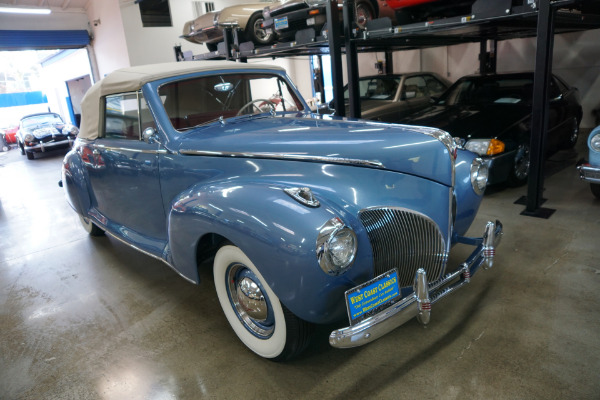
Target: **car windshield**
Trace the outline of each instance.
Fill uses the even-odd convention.
[[[214,121],[247,114],[256,114],[274,111],[291,111],[295,112],[304,110],[303,103],[282,77],[270,74],[250,74],[225,74],[206,76],[172,82],[160,87],[159,94],[167,114],[174,128],[178,130],[183,130]]]
[[[359,95],[362,100],[391,100],[395,97],[400,81],[400,77],[390,77],[383,76],[379,77],[360,78],[359,82]],[[346,87],[344,94],[344,98],[348,101],[349,97],[348,87]]]
[[[22,120],[22,124],[24,128],[29,128],[34,127],[38,125],[51,124],[62,124],[63,122],[60,116],[56,114],[42,114],[44,115],[39,115],[28,117]]]
[[[458,81],[442,95],[437,104],[452,105],[479,104],[521,104],[531,102],[533,90],[533,77],[503,77],[475,77],[465,78]]]

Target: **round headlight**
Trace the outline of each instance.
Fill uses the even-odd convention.
[[[483,195],[487,185],[488,177],[488,167],[486,163],[480,158],[475,158],[472,163],[471,167],[470,176],[471,182],[473,189],[477,195]]]
[[[591,138],[590,143],[590,147],[595,151],[600,151],[600,133],[598,133]]]
[[[330,275],[338,275],[344,272],[352,263],[356,254],[357,246],[357,239],[355,234],[352,229],[344,225],[342,221],[336,217],[326,222],[320,230],[317,240],[316,247],[316,253],[319,264],[323,271]]]
[[[27,142],[31,142],[35,140],[33,139],[35,139],[33,135],[34,134],[28,133],[24,135],[24,140]]]
[[[69,135],[76,136],[79,132],[78,128],[77,127],[73,125],[68,124],[63,127],[62,132],[63,135]]]

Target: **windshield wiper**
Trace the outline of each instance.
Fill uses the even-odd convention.
[[[200,123],[190,127],[181,128],[180,131],[185,131],[193,129],[199,127],[216,122],[220,122],[222,126],[223,125],[225,124],[225,120],[224,120],[223,116],[218,116],[220,117],[216,118]]]

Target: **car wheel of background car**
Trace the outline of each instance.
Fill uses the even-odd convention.
[[[597,184],[591,183],[590,186],[591,191],[596,198],[600,199],[600,184]]]
[[[267,45],[273,42],[275,35],[267,32],[266,30],[262,28],[263,19],[261,13],[254,13],[250,18],[246,26],[246,34],[247,40],[251,41],[256,44],[261,45]]]
[[[206,47],[207,47],[208,51],[212,52],[217,51],[218,47],[218,44],[216,43],[205,43]]]
[[[33,160],[34,158],[34,153],[32,152],[27,151],[25,152],[28,160]]]
[[[79,214],[79,218],[81,223],[83,227],[90,236],[102,236],[106,233],[90,220],[80,215]]]
[[[361,28],[365,28],[367,21],[371,20],[376,18],[375,11],[372,4],[368,1],[364,0],[359,0],[356,4],[355,16],[357,25]]]
[[[518,186],[522,185],[526,183],[528,178],[530,163],[530,152],[528,144],[523,143],[518,147],[513,166],[508,178],[508,184],[511,186]]]
[[[280,303],[279,299],[267,284],[258,270],[250,260],[238,247],[231,245],[225,245],[219,249],[214,260],[213,269],[215,286],[218,298],[226,317],[236,334],[247,347],[260,356],[276,361],[288,359],[300,353],[308,345],[311,331],[312,325],[298,318]]]
[[[568,139],[565,147],[569,149],[575,147],[576,144],[578,139],[579,133],[579,122],[577,118],[573,118],[571,133]]]
[[[22,143],[18,141],[18,146],[20,150],[21,155],[25,155],[24,145]]]

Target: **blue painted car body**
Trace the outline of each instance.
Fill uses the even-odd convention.
[[[580,160],[577,164],[577,168],[579,171],[581,179],[590,183],[590,188],[595,197],[600,198],[600,125],[592,130],[588,137],[587,143],[588,147],[588,161],[584,160]]]
[[[436,129],[336,118],[312,114],[282,69],[219,70],[218,72],[272,74],[287,82],[302,103],[299,111],[261,113],[250,116],[238,116],[185,130],[174,128],[159,96],[160,88],[169,83],[211,74],[215,71],[179,74],[143,83],[141,88],[156,128],[153,140],[124,140],[105,137],[100,132],[97,138],[80,137],[64,161],[62,182],[69,202],[76,212],[113,236],[145,253],[162,260],[191,282],[199,283],[198,266],[216,240],[224,239],[240,248],[257,267],[271,289],[291,312],[305,321],[322,324],[341,321],[347,314],[344,292],[374,278],[373,246],[359,216],[362,211],[380,207],[399,209],[427,217],[438,227],[447,250],[464,235],[475,218],[482,196],[473,189],[472,172],[475,155],[448,142],[448,135]],[[315,245],[319,231],[332,217],[337,217],[357,235],[357,250],[353,263],[344,273],[337,275],[325,274],[317,261]],[[317,207],[308,207],[283,191],[291,187],[308,187],[321,204]],[[403,294],[413,291],[412,285],[402,288]]]

